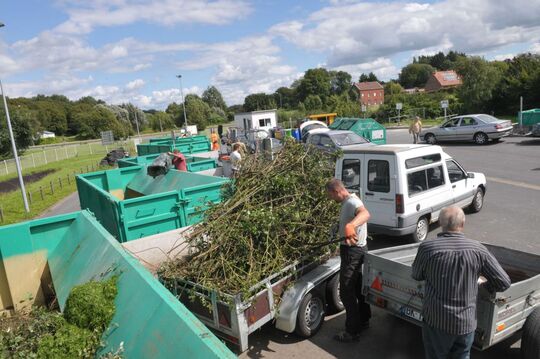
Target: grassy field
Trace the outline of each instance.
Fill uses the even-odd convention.
[[[111,167],[100,168],[98,162],[103,158],[103,154],[95,154],[91,155],[83,155],[37,167],[24,172],[24,176],[46,170],[55,170],[55,172],[49,174],[37,181],[32,183],[25,183],[26,191],[31,193],[32,202],[30,205],[31,210],[29,214],[25,212],[21,193],[20,189],[6,193],[0,194],[0,205],[3,215],[3,222],[0,220],[0,225],[9,224],[31,219],[37,216],[49,207],[56,203],[70,194],[76,191],[76,188],[74,175],[84,172],[103,169]],[[15,173],[0,177],[0,182],[17,177]]]

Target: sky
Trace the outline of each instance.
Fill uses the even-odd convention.
[[[188,93],[201,94],[209,86],[217,86],[228,105],[241,104],[247,95],[258,92],[271,93],[281,86],[289,86],[308,69],[318,67],[349,72],[356,81],[361,73],[374,72],[382,81],[397,78],[401,68],[412,61],[413,57],[454,50],[490,59],[502,60],[524,52],[540,53],[540,0],[471,0],[403,1],[308,0],[302,1],[270,0],[4,0],[0,2],[0,21],[6,25],[0,29],[0,76],[8,97],[62,94],[74,100],[84,96],[92,96],[113,104],[130,102],[145,109],[165,109],[170,102],[181,102],[181,84],[184,96]]]

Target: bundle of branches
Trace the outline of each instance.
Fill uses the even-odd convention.
[[[338,206],[326,197],[325,184],[334,174],[334,157],[312,148],[288,141],[280,152],[270,161],[255,156],[247,157],[242,164],[241,173],[228,190],[223,201],[209,210],[203,222],[196,227],[186,243],[190,247],[191,255],[165,263],[160,274],[163,279],[184,278],[211,289],[231,294],[248,294],[250,288],[266,277],[281,270],[288,265],[307,256],[318,257],[329,251],[328,246],[312,247],[329,240],[330,227],[337,221]]]

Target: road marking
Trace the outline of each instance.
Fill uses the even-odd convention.
[[[486,176],[487,180],[503,184],[506,184],[529,189],[540,191],[540,186],[517,181],[509,180],[500,178],[492,177],[487,177]]]

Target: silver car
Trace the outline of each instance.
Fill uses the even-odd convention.
[[[503,137],[507,136],[512,132],[513,128],[511,121],[501,120],[486,114],[475,114],[473,115],[466,115],[454,117],[446,121],[440,126],[423,129],[420,134],[420,139],[428,143],[433,144],[446,141],[473,141],[478,145],[486,144],[489,140],[498,141]]]
[[[352,145],[374,145],[363,137],[351,131],[337,130],[329,130],[322,132],[317,131],[313,133],[309,133],[307,138],[306,143],[329,152],[333,152],[341,148]]]

